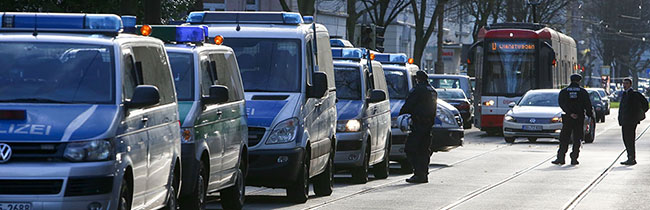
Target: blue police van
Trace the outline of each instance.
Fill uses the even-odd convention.
[[[181,177],[181,140],[176,95],[167,56],[162,42],[157,39],[122,33],[123,28],[134,29],[136,17],[124,17],[124,24],[120,16],[97,14],[15,13],[0,13],[0,104],[0,190],[0,209],[152,209],[164,207],[176,209]]]
[[[349,169],[354,183],[367,183],[369,167],[373,166],[372,171],[375,178],[386,179],[389,174],[389,162],[391,127],[390,106],[385,76],[381,63],[370,59],[371,53],[357,48],[333,48],[332,53],[335,60],[334,65],[338,101],[337,106],[338,121],[337,128],[337,143],[336,154],[334,163],[337,169]]]
[[[333,164],[336,140],[336,121],[337,117],[335,80],[328,31],[323,25],[312,23],[312,17],[302,17],[299,13],[279,12],[204,12],[191,12],[187,20],[190,24],[204,24],[209,26],[209,37],[223,36],[225,45],[232,47],[238,60],[244,86],[248,124],[249,170],[246,185],[285,188],[289,199],[302,204],[308,199],[310,183],[313,183],[315,195],[330,195],[332,191]]]

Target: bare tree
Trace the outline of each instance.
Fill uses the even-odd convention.
[[[286,0],[278,0],[280,3],[283,10],[283,11],[287,12],[291,12],[291,9],[286,2]]]
[[[421,0],[419,4],[414,0],[410,0],[410,4],[412,7],[415,23],[415,39],[413,55],[415,63],[419,64],[421,63],[423,54],[429,39],[432,35],[436,24],[436,18],[442,10],[436,9],[439,7],[443,7],[449,0],[438,0],[435,7],[436,7],[434,14],[429,17],[427,17],[428,6],[430,2],[426,0]],[[427,25],[427,19],[429,20]]]
[[[371,10],[375,9],[378,5],[372,5],[369,7],[366,6],[365,8],[359,11],[358,12],[357,6],[358,0],[347,0],[347,8],[346,8],[348,16],[346,19],[346,27],[347,39],[351,41],[353,41],[355,37],[355,31],[357,20],[366,13]]]

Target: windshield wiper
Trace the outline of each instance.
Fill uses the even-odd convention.
[[[0,100],[0,102],[13,102],[32,103],[62,103],[67,104],[71,103],[71,102],[55,100],[50,99],[38,98],[18,98],[16,99],[10,99]]]

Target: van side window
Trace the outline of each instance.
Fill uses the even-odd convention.
[[[216,84],[225,86],[229,88],[229,102],[237,101],[243,99],[243,94],[239,91],[241,83],[241,79],[239,78],[239,74],[236,62],[234,55],[227,53],[214,53],[209,55],[211,62],[216,68],[216,73],[217,77]]]
[[[132,47],[134,58],[135,56],[136,65],[141,65],[142,69],[142,84],[156,86],[158,89],[160,94],[161,104],[167,104],[175,102],[175,93],[171,73],[165,51],[163,51],[161,47],[147,46],[138,46]]]
[[[137,85],[139,85],[136,76],[136,71],[134,62],[133,57],[130,53],[125,53],[122,57],[122,93],[122,97],[123,101],[130,100],[132,96]]]
[[[215,85],[215,76],[212,71],[213,68],[210,61],[208,56],[204,54],[205,55],[200,55],[199,61],[200,63],[200,78],[201,82],[200,87],[201,85],[201,96],[205,96],[209,94],[209,90],[212,85]]]
[[[317,34],[317,41],[318,59],[319,71],[326,72],[328,79],[328,84],[329,88],[335,88],[335,82],[333,66],[332,62],[332,58],[331,49],[329,41],[329,34],[321,32]]]
[[[387,94],[388,93],[387,88],[387,86],[384,73],[382,68],[379,66],[375,66],[377,65],[373,66],[373,74],[375,86],[375,90],[376,89],[384,90]]]

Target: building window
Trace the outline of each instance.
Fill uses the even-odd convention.
[[[216,11],[224,11],[225,9],[225,0],[204,0],[204,8],[205,10]]]
[[[259,9],[259,0],[246,0],[246,10],[249,11],[258,11]]]

